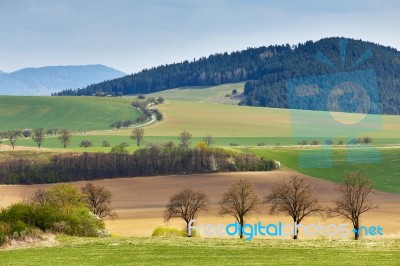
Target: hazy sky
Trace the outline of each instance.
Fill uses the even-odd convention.
[[[104,64],[129,73],[136,72],[144,68],[196,58],[218,52],[241,50],[250,47],[284,43],[295,44],[309,40],[317,40],[324,37],[341,36],[366,40],[394,47],[400,50],[400,0],[337,0],[333,1],[313,0],[309,1],[259,0],[203,0],[199,1],[181,0],[10,0],[0,0],[0,70],[8,72],[25,67],[36,67],[50,65]]]

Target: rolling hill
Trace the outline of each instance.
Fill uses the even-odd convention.
[[[51,66],[36,68],[26,68],[10,73],[0,72],[0,95],[49,95],[52,93],[71,88],[76,88],[107,80],[114,79],[126,75],[125,73],[103,65],[88,65],[84,66]]]
[[[141,114],[135,109],[131,108],[129,99],[108,97],[51,97],[9,96],[0,96],[0,130],[16,130],[40,128],[67,128],[71,130],[91,130],[108,129],[110,124],[118,120],[134,119]]]
[[[267,47],[251,48],[241,51],[211,55],[196,60],[160,66],[149,69],[145,69],[135,74],[77,89],[64,90],[56,95],[91,95],[97,92],[130,94],[151,93],[179,87],[194,86],[209,86],[246,81],[244,92],[244,97],[241,101],[242,105],[311,110],[339,110],[345,112],[396,114],[400,114],[400,53],[396,49],[365,41],[342,38],[326,38],[316,42],[310,41],[296,45],[272,45]],[[290,81],[303,82],[299,85],[317,85],[323,88],[317,96],[304,98],[306,102],[301,104],[296,101],[298,97],[293,101],[288,97],[294,95],[290,88]],[[336,98],[337,104],[333,106],[328,105],[329,94],[335,86],[345,82],[350,82],[361,85],[366,93],[362,94],[352,87],[348,88],[338,88]],[[359,105],[365,105],[360,110]]]

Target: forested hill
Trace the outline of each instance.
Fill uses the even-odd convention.
[[[138,73],[109,81],[99,83],[82,89],[72,90],[64,90],[56,95],[91,95],[102,92],[109,94],[119,94],[121,91],[124,95],[131,94],[150,93],[183,86],[208,86],[244,81],[251,79],[257,79],[262,76],[265,71],[265,67],[271,58],[286,54],[291,50],[289,45],[250,48],[246,50],[238,52],[217,54],[195,60],[191,62],[187,61],[157,67],[149,69],[145,69]]]
[[[246,105],[319,110],[328,110],[329,88],[318,96],[300,99],[304,102],[288,101],[288,85],[292,79],[303,78],[302,83],[317,81],[321,87],[337,86],[332,78],[339,82],[349,81],[354,84],[360,84],[367,92],[360,95],[360,90],[346,89],[342,90],[336,100],[339,105],[333,108],[341,111],[352,112],[363,112],[393,114],[400,114],[400,53],[395,49],[372,43],[358,40],[339,38],[327,38],[316,42],[311,41],[293,46],[287,44],[256,48],[250,48],[238,52],[217,54],[195,60],[161,66],[113,80],[92,85],[85,88],[73,90],[64,90],[56,95],[91,95],[102,92],[108,94],[134,94],[154,92],[184,86],[203,86],[246,81],[244,92],[245,96],[240,104]],[[370,110],[360,110],[357,106],[365,106],[365,95],[371,96]],[[373,85],[376,79],[378,85]]]

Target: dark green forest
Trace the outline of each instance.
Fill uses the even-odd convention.
[[[400,114],[400,52],[393,48],[359,40],[340,38],[328,38],[315,42],[309,41],[295,45],[276,45],[265,47],[253,48],[231,53],[216,54],[191,61],[186,61],[143,70],[138,73],[92,85],[85,88],[63,91],[53,95],[92,95],[99,94],[121,95],[149,93],[185,86],[208,86],[245,81],[244,97],[240,104],[244,105],[315,110],[333,110],[349,112],[359,112],[393,114]],[[291,88],[292,84],[310,86],[313,82],[323,88],[318,95],[310,97],[296,98]],[[345,81],[349,84],[353,84],[344,89],[339,86],[339,94],[334,97],[335,106],[327,101],[332,90]],[[354,89],[359,83],[365,91]]]

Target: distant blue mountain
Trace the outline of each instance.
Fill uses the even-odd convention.
[[[127,74],[112,68],[102,65],[86,65],[84,66],[51,66],[36,68],[25,68],[14,72],[8,73],[0,71],[0,95],[47,95],[67,89],[73,89],[86,86],[104,81],[126,76]]]

